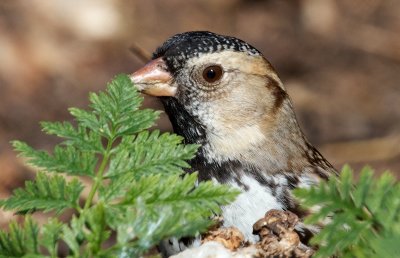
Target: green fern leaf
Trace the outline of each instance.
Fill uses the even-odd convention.
[[[47,223],[43,225],[41,231],[40,230],[41,236],[39,240],[40,245],[47,249],[51,257],[57,257],[58,255],[58,244],[62,230],[62,223],[57,220],[58,219],[52,218],[47,222]]]
[[[59,173],[53,174],[38,173],[35,180],[26,182],[25,187],[14,191],[11,197],[5,200],[0,200],[0,206],[21,213],[30,213],[36,211],[55,211],[58,217],[65,209],[72,208],[76,213],[68,224],[56,219],[50,220],[39,232],[37,226],[29,221],[19,228],[15,222],[11,224],[9,232],[0,231],[0,257],[40,257],[41,253],[55,258],[58,254],[60,241],[65,243],[71,257],[138,257],[163,239],[169,237],[193,236],[206,229],[211,223],[209,216],[220,211],[220,205],[226,205],[239,194],[238,190],[233,190],[224,185],[217,185],[211,182],[197,182],[197,173],[184,175],[186,169],[190,168],[188,161],[193,158],[197,150],[197,145],[183,145],[183,138],[172,134],[146,131],[153,125],[160,112],[140,108],[143,99],[133,86],[129,76],[119,75],[109,84],[105,92],[90,94],[90,111],[74,108],[68,109],[78,124],[66,122],[42,122],[43,132],[63,138],[62,142],[51,152],[36,150],[25,143],[16,141],[12,145],[29,164],[46,172]],[[79,201],[83,188],[80,176],[85,176],[92,180],[89,193],[81,208]],[[117,243],[108,249],[103,243],[110,243],[111,229],[117,232]],[[68,181],[60,174],[72,176],[72,181]]]
[[[400,246],[389,239],[400,239],[400,185],[390,173],[384,173],[378,180],[374,180],[372,170],[367,167],[362,170],[359,182],[354,182],[353,174],[349,166],[345,166],[339,178],[331,177],[328,182],[322,182],[317,186],[306,189],[297,189],[293,192],[301,201],[303,205],[309,208],[318,206],[319,210],[305,219],[305,223],[322,223],[329,216],[329,223],[310,241],[320,247],[314,257],[329,257],[333,255],[348,257],[391,257],[396,253],[400,253]]]
[[[130,243],[128,246],[119,250],[118,255],[125,257],[139,257],[139,255],[161,241],[163,239],[174,236],[175,237],[179,237],[191,235],[195,235],[207,228],[211,223],[209,220],[199,215],[183,209],[177,210],[170,206],[162,206],[149,208],[143,203],[140,202],[136,204],[137,209],[127,209],[124,214],[123,220],[118,223],[117,232],[117,241],[120,245],[125,246]]]
[[[150,133],[146,131],[141,132],[135,136],[131,136],[123,137],[119,147],[114,150],[114,156],[110,163],[110,167],[106,175],[108,177],[118,176],[125,173],[132,173],[138,178],[144,175],[148,175],[157,173],[172,174],[182,174],[183,172],[182,168],[187,168],[190,166],[184,161],[193,158],[198,147],[197,145],[181,145],[183,138],[179,136],[167,133],[161,134],[157,130]]]
[[[354,191],[354,198],[355,206],[358,208],[362,207],[362,206],[365,202],[366,198],[368,198],[368,194],[370,190],[372,184],[373,177],[372,179],[373,172],[371,168],[367,167],[366,167],[362,169],[361,174],[359,181],[359,187],[357,187]]]
[[[85,238],[88,242],[88,247],[91,251],[93,255],[97,256],[100,251],[102,243],[110,237],[111,231],[107,230],[105,209],[103,203],[98,203],[93,207],[89,210],[86,211],[83,215],[86,222],[86,226],[87,230],[84,231]]]
[[[145,110],[138,110],[143,100],[143,99],[134,88],[130,79],[125,75],[119,75],[108,85],[106,93],[98,93],[100,94],[91,93],[89,97],[91,103],[91,107],[96,115],[99,122],[100,132],[104,134],[109,140],[124,135],[130,135],[139,132],[152,126],[159,115],[159,111]]]
[[[93,176],[95,167],[97,162],[97,158],[93,152],[80,151],[77,147],[69,146],[55,146],[53,156],[44,151],[36,150],[25,143],[18,141],[13,141],[12,143],[15,150],[20,152],[20,156],[27,158],[27,163],[35,167],[37,167],[47,172],[66,173],[73,175],[80,175]]]
[[[65,178],[59,175],[51,176],[44,173],[38,173],[36,177],[35,181],[26,181],[24,190],[22,188],[14,190],[13,194],[10,198],[0,201],[0,206],[5,209],[10,210],[14,210],[20,213],[32,212],[36,210],[42,210],[46,212],[53,210],[59,213],[67,208],[78,208],[78,200],[83,187],[81,183],[76,179],[74,179],[70,182],[66,182]]]
[[[8,232],[0,231],[0,256],[7,257],[19,257],[34,256],[39,255],[39,250],[38,239],[39,229],[36,223],[35,224],[30,216],[26,216],[23,226],[19,226],[15,220],[10,223]]]
[[[84,221],[83,217],[78,217],[74,216],[71,220],[70,225],[64,224],[62,227],[62,232],[61,236],[62,240],[66,243],[69,248],[74,255],[74,257],[80,257],[80,248],[81,244],[84,240],[84,231],[83,233],[84,225],[85,221]]]
[[[79,148],[80,150],[90,152],[99,153],[103,153],[104,149],[101,142],[101,138],[99,134],[97,134],[92,131],[88,131],[86,127],[81,126],[76,129],[71,123],[67,122],[41,122],[42,130],[49,134],[58,136],[66,139],[62,144],[68,145],[72,145]]]
[[[235,199],[239,192],[238,190],[232,189],[225,185],[215,185],[211,182],[200,182],[196,187],[195,185],[197,178],[197,173],[191,173],[193,174],[186,175],[182,178],[178,175],[166,177],[158,175],[143,177],[137,181],[132,183],[131,188],[126,194],[120,203],[126,205],[135,203],[139,200],[148,206],[170,206],[176,210],[190,210],[194,213],[204,215],[204,216],[211,215],[213,211],[217,213],[219,212],[219,205],[227,204]]]

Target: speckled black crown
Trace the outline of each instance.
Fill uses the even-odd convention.
[[[262,55],[256,48],[241,40],[233,37],[220,35],[206,31],[193,31],[174,35],[170,38],[160,47],[153,53],[153,60],[159,57],[163,57],[170,69],[174,72],[183,66],[186,62],[186,61],[192,57],[196,57],[204,53],[210,53],[219,52],[225,50],[230,50],[234,51],[245,52],[251,55]]]

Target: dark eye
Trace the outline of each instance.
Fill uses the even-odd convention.
[[[210,83],[213,83],[221,79],[223,72],[222,67],[217,65],[213,65],[204,69],[202,74],[204,79],[205,80]]]

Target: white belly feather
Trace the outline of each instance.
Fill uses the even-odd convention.
[[[222,207],[222,213],[224,220],[224,226],[228,227],[231,226],[237,227],[244,235],[246,240],[253,242],[258,241],[258,236],[252,234],[253,224],[258,220],[264,217],[265,213],[271,209],[277,209],[281,210],[283,207],[278,201],[275,196],[273,196],[270,189],[260,184],[258,181],[251,177],[247,176],[241,177],[241,182],[248,186],[248,190],[241,193],[233,203]],[[242,190],[241,187],[234,182],[230,182],[231,185]]]

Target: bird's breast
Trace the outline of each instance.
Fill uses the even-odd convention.
[[[278,185],[278,189],[272,189],[262,184],[252,177],[246,176],[241,177],[241,183],[247,186],[245,191],[242,186],[235,182],[229,182],[233,187],[241,189],[242,193],[238,196],[234,202],[226,206],[222,207],[224,222],[224,226],[233,226],[239,229],[244,235],[246,240],[253,242],[258,241],[257,236],[252,234],[253,224],[258,220],[263,217],[268,210],[273,209],[281,210],[285,208],[283,203],[278,199],[279,195],[277,194],[280,190]]]

